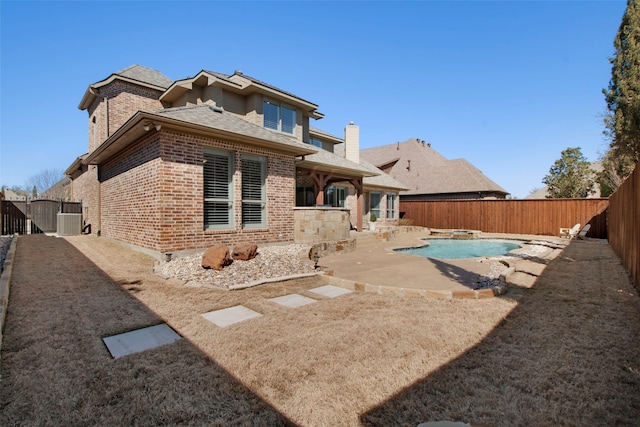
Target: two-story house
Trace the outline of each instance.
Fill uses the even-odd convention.
[[[78,107],[89,115],[89,152],[76,159],[65,173],[72,179],[71,190],[73,200],[82,200],[84,219],[93,232],[158,254],[206,247],[217,243],[232,244],[249,241],[259,243],[293,241],[293,210],[298,206],[329,205],[349,209],[352,227],[362,231],[363,218],[373,213],[389,223],[397,218],[397,193],[404,187],[371,165],[357,162],[357,157],[335,155],[333,146],[345,143],[347,153],[359,151],[358,127],[352,124],[346,127],[344,140],[310,126],[309,121],[323,118],[316,104],[236,71],[231,75],[202,70],[191,78],[175,81],[154,70],[135,64],[89,86]]]

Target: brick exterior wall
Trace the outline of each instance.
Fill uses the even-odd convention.
[[[83,220],[85,224],[91,224],[91,232],[95,234],[98,230],[98,193],[97,166],[89,165],[87,169],[79,176],[72,180],[71,187],[71,201],[82,202],[82,208]]]
[[[99,95],[88,110],[89,116],[89,153],[99,146],[108,136],[106,125],[106,104],[104,98],[108,96],[109,134],[112,134],[139,110],[157,110],[168,106],[160,102],[159,97],[163,92],[119,80],[113,82],[94,91]]]
[[[239,143],[174,132],[163,129],[121,153],[117,157],[102,165],[100,174],[102,202],[102,232],[104,236],[161,253],[203,248],[221,243],[231,246],[240,242],[260,243],[293,241],[293,215],[295,180],[295,166],[294,157]],[[234,227],[228,230],[204,230],[203,215],[203,146],[234,152]],[[266,196],[267,200],[267,227],[258,229],[241,229],[241,162],[242,154],[262,155],[267,158]]]
[[[162,213],[160,212],[162,196],[160,183],[158,178],[161,165],[160,150],[160,139],[159,134],[153,134],[134,146],[122,152],[119,156],[100,166],[99,179],[101,183],[101,232],[104,236],[152,250],[157,250],[158,234],[157,226]]]

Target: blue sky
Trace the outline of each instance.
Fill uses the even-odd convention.
[[[627,3],[622,0],[594,1],[445,1],[255,2],[183,1],[37,2],[0,0],[0,185],[23,185],[28,178],[46,169],[66,169],[76,157],[87,152],[87,112],[76,108],[89,85],[135,63],[155,69],[175,80],[192,76],[203,69],[232,74],[236,69],[317,104],[325,117],[311,125],[341,137],[349,120],[360,126],[361,149],[417,138],[430,142],[433,148],[448,159],[465,158],[515,197],[523,198],[537,187],[563,149],[578,146],[589,160],[595,161],[606,148],[602,120],[606,107],[602,93],[609,81],[613,41]]]

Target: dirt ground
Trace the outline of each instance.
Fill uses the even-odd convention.
[[[3,344],[0,390],[0,425],[189,425],[414,426],[421,422],[447,419],[498,426],[529,425],[637,425],[640,412],[640,297],[609,245],[599,241],[574,241],[548,265],[532,287],[512,286],[505,296],[483,300],[448,300],[355,293],[293,309],[275,305],[267,299],[291,293],[312,296],[307,290],[322,284],[314,278],[260,286],[235,292],[189,288],[153,275],[153,259],[106,239],[84,236],[63,239],[38,235],[19,237],[15,256],[8,314]],[[113,360],[100,338],[164,322],[185,338],[175,343]],[[202,313],[239,304],[264,314],[258,318],[221,329],[201,317]]]

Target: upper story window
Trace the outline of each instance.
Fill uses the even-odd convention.
[[[270,129],[293,135],[295,134],[296,122],[296,110],[272,101],[264,101],[263,107],[264,123],[264,127]]]
[[[308,143],[316,147],[322,148],[323,146],[323,145],[322,141],[314,138],[310,138],[309,142]]]

